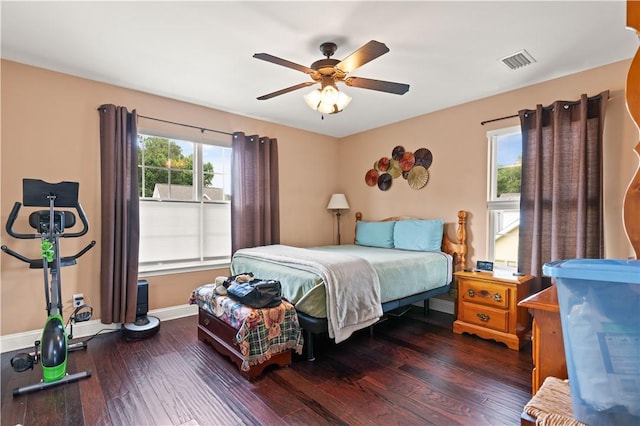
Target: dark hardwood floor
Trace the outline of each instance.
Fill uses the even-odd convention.
[[[163,322],[159,333],[151,338],[136,342],[125,342],[117,332],[97,336],[88,342],[88,349],[71,353],[67,369],[69,373],[92,369],[92,377],[45,390],[13,397],[12,388],[38,383],[41,375],[40,364],[32,371],[17,374],[10,366],[10,359],[15,352],[2,354],[2,425],[293,425],[519,425],[519,415],[530,397],[532,364],[529,344],[519,352],[508,349],[502,344],[468,335],[453,335],[448,316],[424,318],[414,311],[402,317],[390,319],[376,326],[372,337],[367,329],[357,333],[347,341],[337,345],[324,338],[316,339],[316,361],[308,362],[298,356],[289,368],[269,368],[260,379],[249,382],[239,375],[234,364],[197,339],[196,316]]]

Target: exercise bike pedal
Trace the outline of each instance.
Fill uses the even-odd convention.
[[[76,314],[74,317],[74,322],[78,323],[79,322],[84,322],[90,320],[92,316],[91,312],[83,312]]]
[[[75,309],[71,316],[74,323],[83,322],[87,321],[91,319],[93,315],[93,310],[92,306],[87,304],[83,304]]]
[[[33,367],[36,362],[36,358],[28,353],[20,353],[15,356],[11,358],[10,363],[15,372],[24,372],[30,369],[33,370]]]

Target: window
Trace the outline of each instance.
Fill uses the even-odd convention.
[[[139,272],[144,273],[194,269],[205,266],[229,264],[231,251],[230,182],[231,147],[206,144],[158,136],[138,134],[138,170],[140,205],[140,239]]]
[[[495,268],[517,269],[520,214],[520,192],[522,149],[522,140],[520,126],[491,131],[487,133],[489,144],[489,156],[488,215],[488,256],[493,260]]]

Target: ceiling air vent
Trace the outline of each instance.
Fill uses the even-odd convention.
[[[513,70],[527,66],[536,61],[525,49],[520,51],[503,58],[501,60],[506,66]]]

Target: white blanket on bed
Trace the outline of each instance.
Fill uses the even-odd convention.
[[[247,257],[277,263],[312,272],[320,276],[324,282],[327,296],[326,304],[329,336],[335,339],[336,343],[346,340],[353,332],[366,327],[376,322],[383,315],[381,303],[379,279],[373,267],[364,259],[357,257],[325,252],[314,251],[306,249],[282,245],[271,245],[237,250],[233,257]]]

